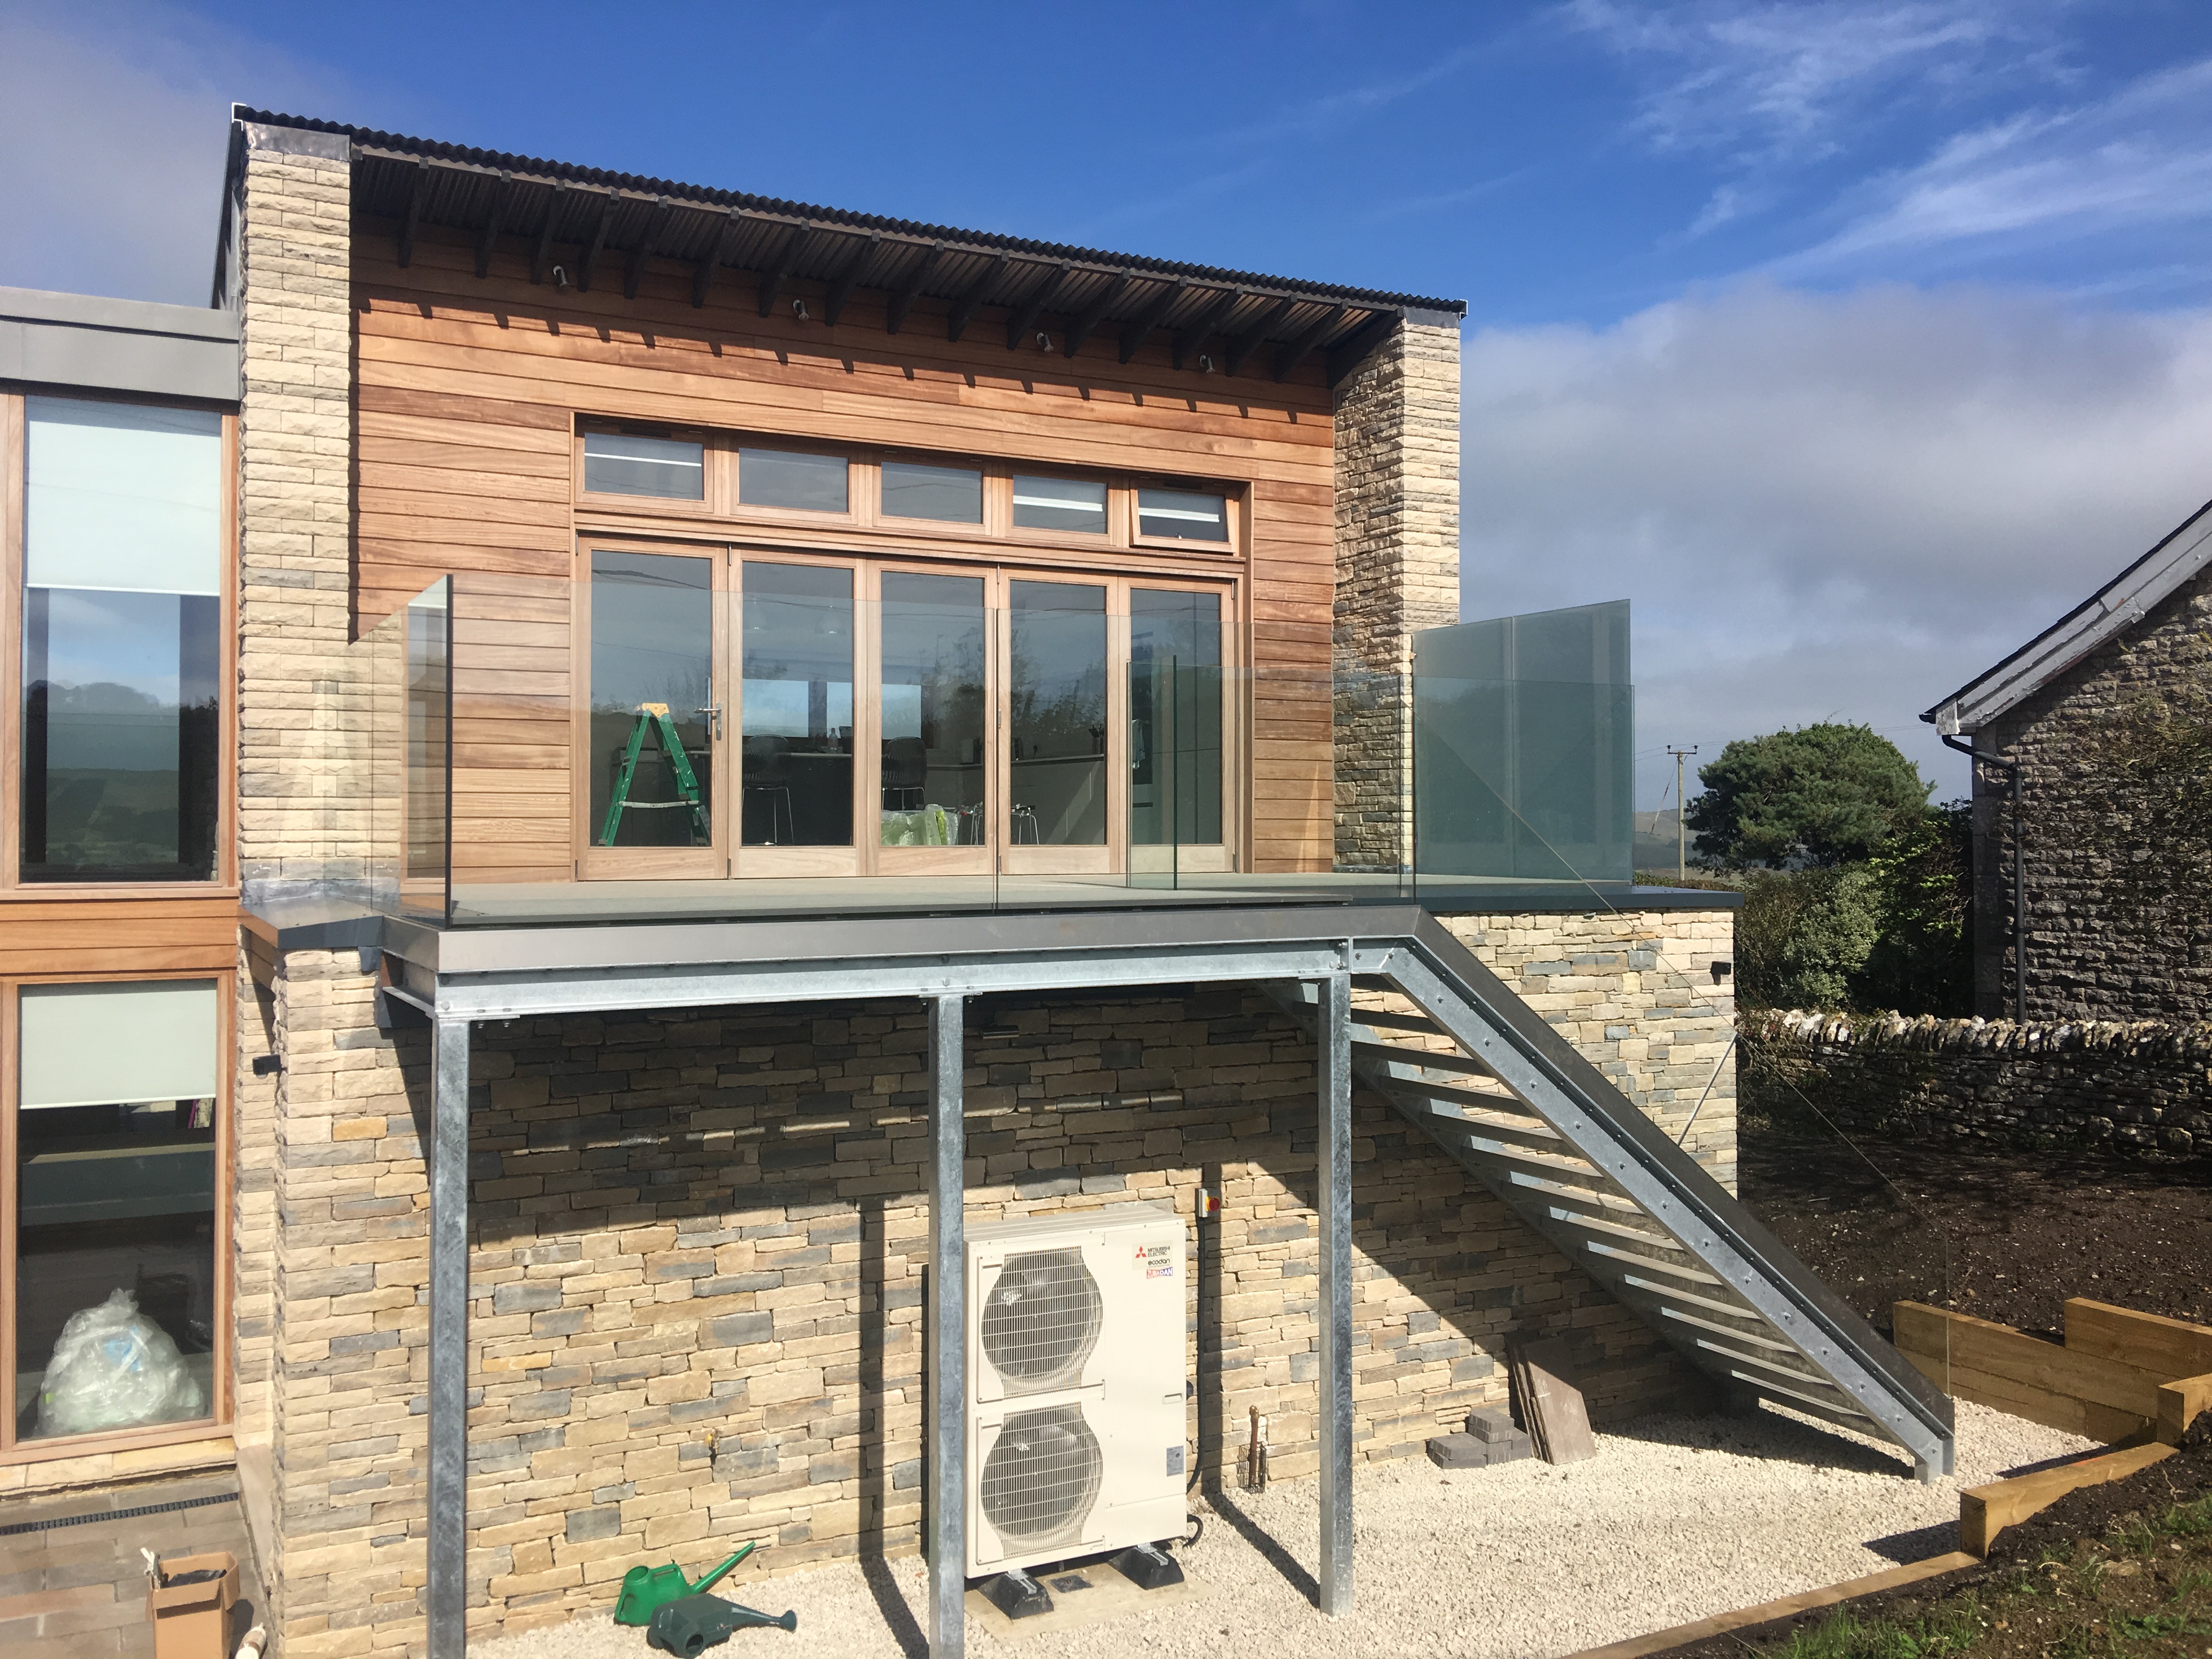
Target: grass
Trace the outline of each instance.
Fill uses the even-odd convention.
[[[1932,1600],[1870,1613],[1846,1607],[1759,1653],[1761,1659],[1935,1659],[1954,1655],[1973,1659],[2167,1659],[2167,1656],[2212,1656],[2212,1497],[2170,1508],[2153,1517],[2135,1517],[2099,1540],[2086,1540],[1947,1593],[1931,1585]]]

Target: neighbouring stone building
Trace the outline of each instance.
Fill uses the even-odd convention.
[[[2206,744],[2191,740],[2212,718],[2212,506],[2199,511],[2066,617],[1923,716],[1973,754],[1972,866],[1975,1006],[1980,1016],[2046,1022],[2073,1020],[2194,1022],[2212,1015],[2212,926],[2204,916],[2212,843],[2191,777],[2204,773]]]
[[[97,686],[27,673],[38,760],[9,782],[15,861],[0,872],[0,991],[22,1060],[0,1087],[30,1171],[0,1222],[49,1275],[38,1319],[10,1326],[0,1492],[235,1464],[278,1659],[423,1651],[604,1608],[627,1569],[760,1538],[769,1573],[843,1557],[928,1556],[933,1651],[959,1651],[969,1456],[964,1226],[1148,1203],[1183,1220],[1192,1478],[1218,1480],[1248,1407],[1268,1413],[1277,1474],[1321,1475],[1323,1612],[1350,1605],[1352,1465],[1402,1455],[1505,1392],[1509,1341],[1557,1335],[1599,1422],[1752,1389],[1893,1443],[1924,1474],[1948,1465],[1945,1404],[1735,1206],[1731,896],[1589,880],[1437,878],[1419,867],[1411,635],[1457,616],[1457,304],[1019,241],[244,110],[234,112],[213,316],[228,389],[91,379],[92,348],[0,369],[11,544],[29,548],[9,635],[27,652],[104,604],[154,642]],[[61,1328],[113,1289],[196,1383],[130,1421],[51,1423],[26,1401],[68,1393]],[[174,501],[165,564],[112,580],[118,525],[62,511],[151,455]],[[106,802],[127,804],[174,845],[125,848]],[[128,1190],[88,1195],[52,1173],[89,1158]],[[141,723],[125,745],[76,717],[121,706]]]

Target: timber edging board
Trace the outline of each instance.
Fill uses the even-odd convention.
[[[1917,1583],[1981,1564],[1977,1556],[1955,1552],[1637,1638],[1630,1638],[1571,1656],[1570,1659],[1644,1659],[1709,1638],[1787,1618],[1808,1611]]]
[[[2005,1528],[2032,1517],[2063,1497],[2076,1490],[2129,1477],[2175,1454],[2174,1446],[2151,1442],[1964,1491],[1960,1494],[1960,1540],[1962,1549],[1977,1558],[1985,1558],[1995,1538]]]

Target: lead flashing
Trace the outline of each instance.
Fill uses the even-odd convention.
[[[80,389],[235,404],[240,398],[237,315],[220,310],[0,287],[0,380],[60,389]]]

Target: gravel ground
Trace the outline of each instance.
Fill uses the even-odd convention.
[[[1597,1437],[1597,1459],[1561,1469],[1538,1462],[1447,1474],[1419,1459],[1363,1470],[1355,1480],[1357,1612],[1340,1621],[1314,1612],[1317,1484],[1309,1479],[1201,1505],[1206,1530],[1182,1556],[1197,1594],[1103,1620],[1079,1616],[1085,1591],[1060,1599],[1067,1613],[1011,1628],[994,1613],[969,1616],[969,1651],[1024,1659],[1091,1659],[1117,1654],[1244,1654],[1263,1642],[1267,1659],[1335,1656],[1542,1659],[1692,1620],[1954,1549],[1959,1489],[2088,1447],[2091,1443],[1963,1401],[1958,1407],[1958,1476],[1924,1487],[1902,1477],[1897,1457],[1769,1409],[1753,1419],[1654,1418]],[[921,1655],[921,1565],[909,1559],[764,1578],[742,1570],[723,1587],[731,1598],[774,1613],[796,1608],[805,1659],[872,1659]],[[651,1659],[641,1633],[594,1617],[472,1647],[479,1659]],[[718,1652],[731,1656],[790,1642],[780,1631],[744,1630]]]

